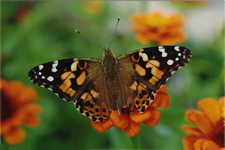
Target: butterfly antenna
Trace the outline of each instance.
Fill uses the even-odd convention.
[[[88,38],[82,34],[77,30],[76,31],[76,32],[85,38],[99,47],[104,50],[105,49],[98,44]]]
[[[114,38],[117,28],[118,24],[120,20],[120,17],[118,17],[118,18],[115,30],[111,41],[109,47],[109,49]]]

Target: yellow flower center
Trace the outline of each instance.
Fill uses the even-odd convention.
[[[164,26],[168,24],[168,19],[160,13],[158,12],[155,13],[149,16],[147,16],[147,20],[146,20],[148,25],[152,27],[160,27]]]

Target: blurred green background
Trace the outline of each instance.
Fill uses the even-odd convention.
[[[224,11],[224,2],[207,2],[203,4],[197,4],[189,2],[149,1],[100,1],[98,5],[85,1],[49,1],[33,2],[29,1],[25,2],[19,1],[1,1],[1,77],[7,80],[17,80],[22,82],[27,86],[32,86],[38,91],[38,103],[42,106],[43,110],[40,116],[42,121],[39,126],[35,128],[30,128],[24,127],[26,134],[26,140],[15,146],[10,146],[1,139],[1,148],[8,147],[13,150],[22,149],[62,149],[66,150],[77,149],[183,149],[182,139],[186,134],[179,128],[185,124],[189,124],[184,119],[185,111],[191,108],[197,109],[197,101],[203,98],[210,97],[217,99],[224,94],[224,19],[223,15]],[[129,31],[130,22],[128,17],[133,13],[148,12],[155,9],[159,9],[165,12],[179,12],[184,15],[186,22],[185,32],[187,33],[188,37],[184,43],[176,43],[190,49],[193,55],[188,65],[183,68],[174,74],[167,83],[171,100],[171,106],[165,109],[159,109],[162,113],[159,123],[153,127],[141,124],[141,130],[139,134],[133,138],[128,136],[125,132],[114,127],[101,134],[97,133],[90,125],[90,120],[79,114],[72,103],[68,103],[62,100],[50,91],[34,85],[27,76],[28,71],[35,66],[47,62],[62,59],[77,57],[91,57],[102,58],[103,50],[98,47],[75,32],[76,29],[103,47],[107,47],[111,40],[116,25],[117,17],[122,17],[110,50],[117,56],[128,51],[155,45],[151,43],[147,45],[143,45],[135,40],[135,33]],[[25,9],[27,13],[18,15],[20,9]]]

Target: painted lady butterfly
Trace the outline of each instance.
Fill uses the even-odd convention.
[[[31,69],[28,75],[32,82],[37,85],[51,90],[62,99],[74,102],[76,107],[80,113],[96,121],[102,121],[107,118],[112,110],[119,110],[119,112],[133,111],[135,107],[140,113],[145,111],[148,106],[154,99],[156,94],[156,90],[166,83],[170,76],[181,67],[187,64],[191,56],[191,51],[185,47],[177,46],[160,46],[154,47],[144,48],[125,53],[117,57],[114,56],[112,52],[106,47],[103,60],[95,58],[78,58],[59,60],[42,64]]]

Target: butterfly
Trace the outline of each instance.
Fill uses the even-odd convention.
[[[143,48],[125,53],[117,57],[115,57],[113,53],[109,48],[105,48],[104,51],[103,59],[91,58],[74,58],[54,61],[42,64],[35,67],[29,71],[28,76],[33,83],[37,85],[48,89],[52,91],[61,98],[69,102],[74,102],[75,106],[79,112],[94,121],[99,121],[101,122],[106,119],[112,110],[117,110],[121,113],[132,112],[135,108],[141,113],[153,102],[156,95],[156,90],[166,83],[170,76],[176,71],[188,63],[192,54],[190,50],[181,46],[159,46],[153,47]]]

